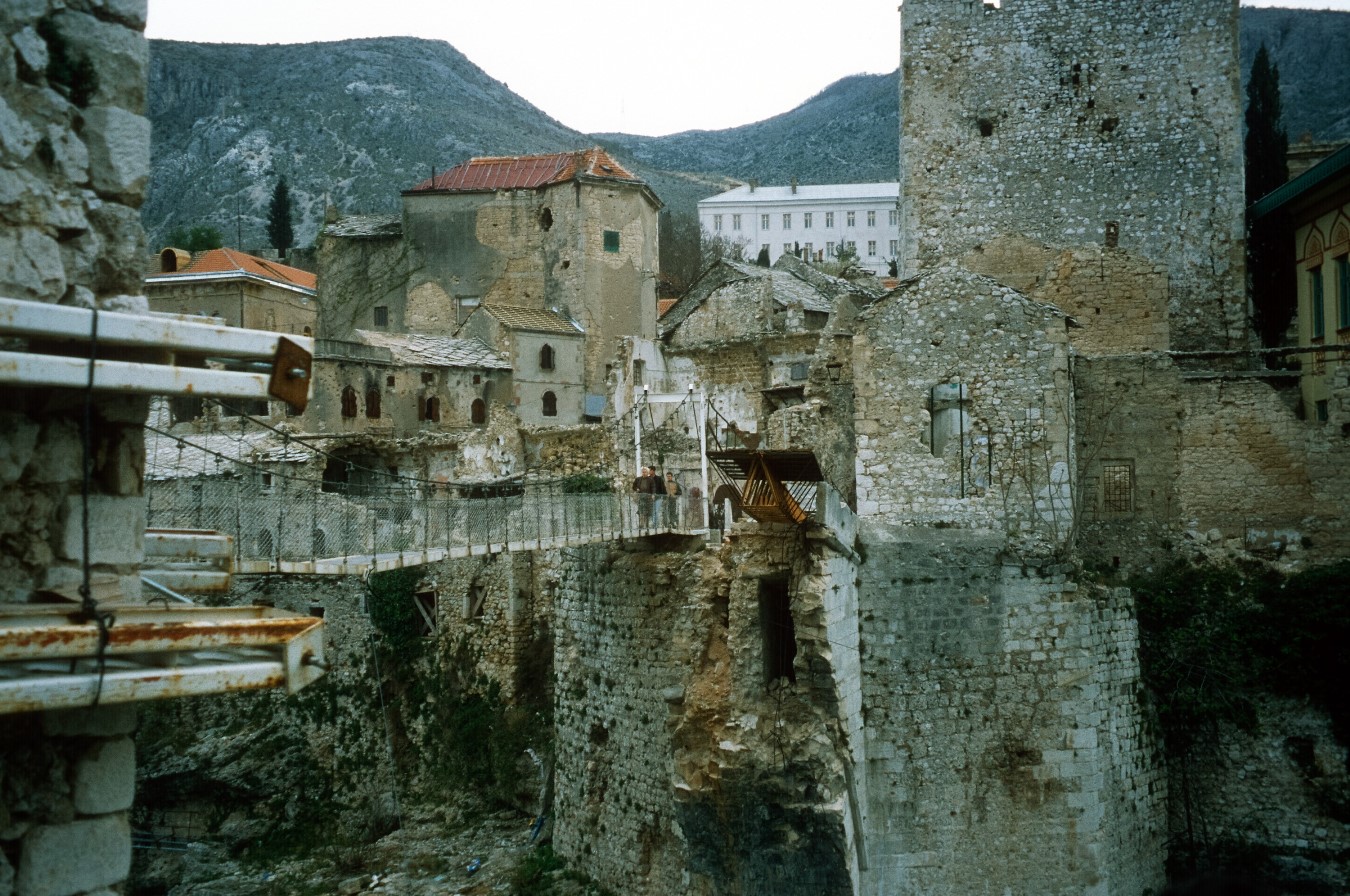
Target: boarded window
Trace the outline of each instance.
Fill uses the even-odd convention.
[[[437,627],[437,615],[438,597],[436,591],[422,591],[414,593],[414,607],[417,614],[418,634],[422,636],[433,636]]]
[[[785,678],[792,683],[796,682],[794,664],[797,648],[795,641],[795,627],[791,611],[787,578],[767,578],[759,581],[759,612],[764,654],[764,665],[766,685]]]

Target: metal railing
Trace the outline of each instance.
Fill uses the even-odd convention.
[[[361,490],[363,494],[326,491],[313,482],[280,478],[267,488],[242,478],[203,477],[147,482],[148,526],[163,529],[210,529],[235,536],[235,571],[349,574],[424,563],[453,557],[584,544],[666,532],[693,534],[704,532],[702,506],[688,497],[649,499],[630,493],[567,494],[558,483],[496,484],[469,489],[461,486]]]

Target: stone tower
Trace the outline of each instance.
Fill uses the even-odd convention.
[[[1090,246],[1121,250],[1133,257],[1132,269],[1166,277],[1166,311],[1171,349],[1242,348],[1246,338],[1243,254],[1243,181],[1236,0],[907,0],[902,8],[901,133],[901,266],[911,275],[948,259],[1034,294],[1043,277],[1045,252],[1070,252]]]

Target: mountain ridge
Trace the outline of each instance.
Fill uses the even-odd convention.
[[[432,173],[478,155],[522,155],[602,145],[647,180],[670,210],[691,215],[698,199],[751,179],[764,183],[886,182],[897,179],[899,118],[897,73],[852,75],[835,82],[790,111],[731,129],[686,131],[659,137],[574,131],[515,94],[448,43],[411,37],[358,39],[317,44],[207,44],[152,40],[148,114],[152,123],[152,179],[141,217],[155,248],[173,228],[203,224],[216,227],[230,244],[264,246],[267,209],[276,178],[285,175],[296,205],[295,230],[300,245],[313,241],[330,201],[346,213],[398,211],[400,192]],[[1242,8],[1240,50],[1244,81],[1258,46],[1265,41],[1281,70],[1287,128],[1293,141],[1306,133],[1320,140],[1350,139],[1350,12]]]

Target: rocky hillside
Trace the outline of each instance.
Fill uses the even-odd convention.
[[[718,192],[732,179],[782,184],[794,176],[804,183],[885,181],[897,177],[898,94],[895,75],[859,75],[836,82],[794,110],[760,122],[721,131],[694,131],[657,138],[617,134],[585,135],[565,127],[490,77],[447,43],[410,38],[383,38],[308,45],[216,45],[153,41],[149,112],[154,127],[153,177],[142,219],[155,245],[174,227],[207,224],[218,228],[233,245],[264,246],[266,208],[277,176],[287,176],[296,205],[296,234],[302,245],[314,239],[327,197],[344,211],[394,211],[401,191],[432,173],[475,155],[547,152],[601,143],[647,178],[670,208],[690,213],[699,198]],[[1318,139],[1350,139],[1350,13],[1243,8],[1241,22],[1244,73],[1261,42],[1268,44],[1281,69],[1288,131],[1294,139],[1308,132]]]

